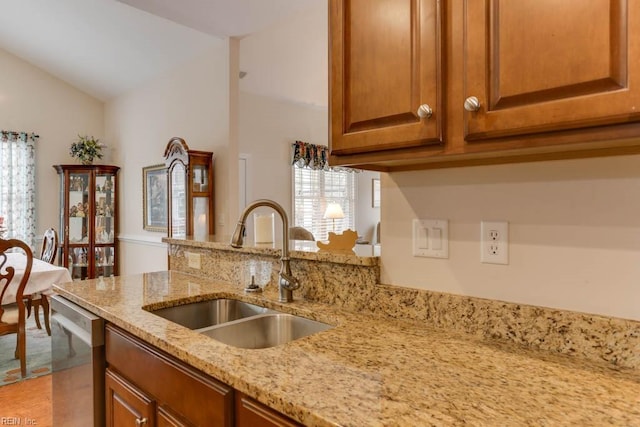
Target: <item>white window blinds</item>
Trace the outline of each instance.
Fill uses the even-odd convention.
[[[355,215],[356,181],[354,173],[336,170],[316,170],[292,166],[293,176],[293,194],[294,216],[293,225],[303,227],[312,232],[316,240],[328,240],[328,232],[334,231],[334,220],[324,218],[325,211],[329,203],[337,203],[341,206],[345,216],[341,219],[335,219],[335,232],[340,233],[346,229],[355,230]]]

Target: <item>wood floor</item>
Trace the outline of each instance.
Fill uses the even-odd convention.
[[[51,394],[52,390],[51,379],[51,375],[46,375],[41,377],[26,380],[13,384],[0,387],[0,418],[3,424],[18,425],[34,425],[40,427],[52,427],[52,405]]]

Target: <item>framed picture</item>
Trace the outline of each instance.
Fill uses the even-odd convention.
[[[143,168],[143,226],[144,230],[160,232],[167,232],[168,228],[167,222],[168,214],[168,210],[167,201],[168,197],[167,180],[167,170],[165,165],[154,165]]]
[[[372,207],[380,207],[380,179],[375,178],[373,179],[372,180]]]

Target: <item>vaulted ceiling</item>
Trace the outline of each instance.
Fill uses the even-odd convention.
[[[226,37],[247,35],[275,24],[319,0],[54,0],[2,0],[0,19],[0,47],[97,98],[105,101],[117,96],[156,76],[161,74],[210,47],[223,42]]]

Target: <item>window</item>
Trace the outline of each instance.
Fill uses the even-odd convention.
[[[1,131],[0,138],[0,214],[4,219],[4,224],[7,228],[6,237],[22,240],[33,248],[35,241],[36,222],[35,205],[35,143],[38,135],[5,131]]]
[[[333,230],[335,220],[335,231],[339,233],[346,229],[355,230],[356,173],[344,171],[302,168],[293,166],[293,203],[294,207],[293,220],[293,225],[303,227],[312,232],[316,240],[328,240],[328,233]],[[337,203],[342,207],[345,217],[341,219],[332,220],[323,218],[327,205],[332,202]]]

